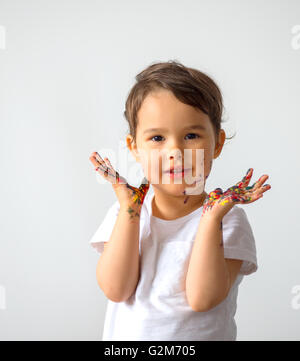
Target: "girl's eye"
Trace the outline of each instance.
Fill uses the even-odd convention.
[[[162,140],[156,138],[163,138],[162,136],[158,135],[155,136],[151,138],[152,141],[157,142],[161,141]],[[193,137],[188,139],[193,139],[200,138],[200,136],[194,133],[190,133],[186,135],[189,136],[191,135]]]
[[[154,138],[163,138],[159,135],[157,135],[151,138],[152,141]],[[153,140],[156,142],[158,140]]]
[[[200,136],[194,133],[189,133],[187,136],[189,135],[196,136],[196,138],[200,138],[198,137]],[[196,139],[194,137],[192,138],[188,138],[191,139]]]

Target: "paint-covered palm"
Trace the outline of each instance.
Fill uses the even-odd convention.
[[[119,202],[121,206],[136,206],[134,210],[132,207],[128,211],[133,216],[138,215],[136,211],[138,209],[142,206],[145,196],[149,189],[150,185],[147,179],[144,178],[139,188],[129,185],[125,178],[119,175],[119,174],[113,167],[106,156],[103,160],[97,152],[93,152],[89,159],[95,167],[95,170],[108,181],[111,183]]]
[[[203,215],[211,215],[216,217],[222,221],[223,216],[229,212],[232,207],[236,204],[248,204],[254,202],[259,199],[263,197],[263,193],[272,187],[268,184],[262,185],[268,179],[268,175],[264,175],[260,177],[258,181],[253,184],[252,186],[248,186],[251,178],[253,174],[253,168],[249,168],[244,178],[233,186],[229,188],[223,193],[222,188],[217,188],[213,191],[209,193],[204,202],[203,207]]]

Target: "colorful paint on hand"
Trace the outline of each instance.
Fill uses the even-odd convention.
[[[139,188],[134,187],[129,185],[130,184],[126,183],[127,188],[131,189],[132,191],[133,198],[133,202],[138,204],[141,205],[142,205],[147,192],[150,186],[150,185],[145,177],[144,177],[143,181]]]
[[[268,185],[261,186],[268,177],[267,175],[260,177],[258,181],[253,184],[252,186],[248,186],[253,173],[253,168],[249,168],[246,174],[241,181],[238,182],[233,186],[229,188],[223,193],[222,188],[217,188],[213,191],[209,193],[205,200],[204,205],[203,214],[214,207],[216,205],[226,205],[231,206],[237,203],[244,204],[251,203],[264,196],[261,194],[272,187]]]
[[[95,168],[95,171],[100,171],[98,170],[102,171],[105,176],[109,175],[112,176],[116,176],[111,172],[110,172],[107,166],[103,166],[102,164]]]
[[[143,203],[148,190],[150,186],[150,185],[148,181],[144,176],[142,183],[139,188],[138,188],[131,186],[127,183],[126,182],[126,187],[132,190],[132,194],[133,198],[132,197],[133,202],[139,205],[141,207]],[[130,218],[139,217],[140,215],[140,209],[139,207],[139,211],[134,210],[130,205],[127,210],[130,215]]]
[[[90,159],[95,166],[95,171],[99,172],[102,175],[110,182],[113,184],[120,183],[120,182],[125,185],[126,181],[123,177],[120,177],[119,172],[115,171],[108,158],[106,157],[105,156],[104,161],[101,156],[96,152],[94,152]]]
[[[141,184],[139,188],[129,185],[125,178],[121,177],[117,171],[115,171],[108,158],[106,156],[103,161],[100,155],[95,151],[90,158],[91,162],[96,166],[95,170],[101,174],[109,181],[114,184],[120,185],[124,185],[132,191],[132,202],[140,206],[142,205],[147,192],[150,186],[148,180],[144,177]],[[127,211],[130,215],[130,218],[132,218],[139,215],[139,211],[133,208],[135,207],[129,206]]]

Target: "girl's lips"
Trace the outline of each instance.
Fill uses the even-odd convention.
[[[175,178],[173,179],[178,178],[183,178],[184,176],[184,172],[179,172],[181,173],[176,172],[178,173],[173,173],[171,172],[169,176],[171,178]]]
[[[185,176],[183,175],[191,171],[191,169],[185,169],[181,172],[176,172],[168,171],[164,172],[169,175],[170,178],[181,178]]]
[[[191,170],[191,168],[186,168],[182,170],[185,172],[187,172]],[[165,173],[173,173],[174,169],[173,170],[169,170],[163,172]]]

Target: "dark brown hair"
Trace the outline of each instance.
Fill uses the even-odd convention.
[[[143,101],[149,93],[157,90],[164,89],[171,91],[179,101],[195,107],[199,109],[209,116],[215,131],[216,138],[218,136],[221,126],[223,110],[223,100],[221,92],[219,88],[213,79],[204,73],[196,69],[186,67],[176,60],[171,60],[167,62],[161,62],[152,64],[145,69],[136,76],[136,83],[130,91],[126,101],[124,115],[129,125],[129,131],[136,143],[136,133],[138,121],[137,114],[141,106]]]

